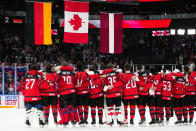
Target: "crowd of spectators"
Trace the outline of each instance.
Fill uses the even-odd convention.
[[[40,66],[47,62],[58,65],[63,60],[67,60],[70,64],[74,66],[77,61],[82,61],[86,65],[93,63],[97,63],[100,69],[104,69],[105,64],[110,63],[117,65],[122,68],[125,63],[131,63],[135,64],[135,60],[139,57],[153,57],[162,56],[169,60],[168,64],[172,64],[185,65],[193,63],[196,59],[196,36],[179,36],[157,37],[153,37],[151,30],[123,30],[123,54],[105,54],[99,53],[100,35],[98,29],[89,29],[89,44],[74,44],[62,43],[62,37],[54,36],[53,41],[53,45],[49,46],[38,46],[33,44],[25,43],[24,35],[16,34],[0,34],[0,64],[4,63],[6,66],[14,68],[14,63],[17,63],[17,67],[21,67],[25,66],[29,63],[36,64]],[[14,71],[7,71],[6,74],[6,79],[5,83],[6,93],[14,93]],[[1,94],[2,82],[2,76],[0,73],[0,92]],[[17,80],[20,81],[20,79]]]

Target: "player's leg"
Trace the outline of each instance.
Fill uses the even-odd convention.
[[[122,100],[124,107],[124,121],[127,121],[128,119],[128,109],[129,99],[122,99]]]
[[[48,120],[50,112],[50,97],[48,96],[42,96],[42,100],[44,108],[44,114],[45,120],[45,124],[48,125]]]
[[[57,108],[57,104],[58,100],[57,96],[50,96],[50,100],[51,98],[50,102],[52,110],[52,112],[54,119],[54,123],[57,124],[57,114],[58,116]]]
[[[129,102],[130,100],[129,104],[130,102],[130,124],[133,125],[134,123],[135,111],[138,99],[130,99]]]
[[[184,121],[181,123],[185,124],[188,124],[188,100],[187,102],[188,99],[186,95],[182,100],[182,105],[181,106],[182,108]]]
[[[141,119],[139,123],[140,125],[145,124],[145,113],[146,101],[146,97],[142,95],[140,95],[138,101],[138,106],[140,117]]]
[[[71,120],[71,122],[74,126],[78,121],[79,123],[79,118],[78,113],[76,107],[77,101],[76,94],[74,93],[72,94],[70,94],[70,96],[68,100],[69,100],[69,108]]]
[[[115,102],[114,104],[114,98],[106,98],[107,112],[107,119],[106,119],[108,124],[113,125],[114,121],[113,119],[114,117],[114,106]]]
[[[162,102],[161,95],[156,95],[155,98],[156,103],[155,101],[156,105],[155,103],[156,107],[155,108],[156,119],[156,123],[159,123],[161,121],[160,117],[161,119],[161,114],[162,110],[161,112],[162,106]]]
[[[122,123],[123,125],[122,112],[121,104],[122,100],[121,97],[116,97],[115,99],[114,97],[115,107],[115,114],[114,112],[115,116],[116,120],[117,118],[117,124],[121,125]]]
[[[96,102],[97,98],[90,98],[91,114],[92,122],[91,123],[92,125],[96,124],[96,117],[95,119],[96,115]]]
[[[44,109],[45,108],[43,108],[41,100],[40,101],[36,101],[35,103],[36,113],[38,117],[40,127],[43,127],[45,124]]]
[[[194,114],[194,109],[195,101],[194,103],[195,97],[194,95],[187,95],[187,101],[189,112],[189,123],[192,123],[193,122]]]
[[[84,94],[83,98],[84,112],[84,124],[88,124],[88,119],[89,105],[89,100],[90,94],[88,93],[89,94]]]
[[[25,122],[26,126],[31,126],[33,119],[34,112],[33,105],[32,106],[33,102],[25,102],[26,113],[25,116]]]
[[[148,104],[151,118],[151,122],[149,122],[150,125],[155,124],[156,124],[155,115],[155,100],[154,96],[149,96],[148,99]]]
[[[165,100],[164,105],[166,113],[166,123],[169,124],[169,121],[171,117],[171,108],[172,104],[171,100]]]
[[[99,97],[97,101],[98,113],[99,121],[100,126],[101,125],[105,124],[103,122],[103,116],[104,102],[104,96],[100,96],[102,97]]]
[[[84,115],[83,104],[83,99],[82,95],[77,95],[77,104],[78,108],[77,106],[80,120],[79,124],[81,124],[79,125],[83,124]]]
[[[181,113],[180,100],[181,102],[180,98],[175,98],[173,99],[174,105],[174,109],[177,120],[175,123],[176,124],[180,124],[182,122]]]
[[[68,104],[68,100],[66,95],[61,95],[60,98],[60,105],[61,111],[59,113],[61,117],[61,120],[57,123],[59,124],[68,125],[69,121],[69,111]]]

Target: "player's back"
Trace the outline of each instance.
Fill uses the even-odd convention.
[[[58,86],[60,95],[64,95],[76,92],[75,85],[75,73],[73,67],[69,66],[64,66],[60,68],[60,71],[58,71],[58,75],[59,79],[57,83],[58,83]]]
[[[88,91],[90,91],[88,86],[90,85],[90,81],[89,81],[87,72],[85,71],[80,71],[82,72],[78,71],[77,70],[75,77],[76,81],[76,85],[80,85],[81,86],[77,87],[77,94],[85,94],[90,92]]]
[[[120,79],[123,84],[123,94],[122,92],[123,99],[134,99],[139,97],[138,94],[138,90],[136,80],[133,80],[132,77],[136,75],[129,73],[125,73],[121,75]]]
[[[24,84],[23,94],[24,96],[24,101],[36,101],[41,99],[39,86],[38,86],[40,81],[38,79],[38,72],[36,70],[32,70],[30,71],[29,71],[25,77]]]
[[[163,83],[162,92],[162,99],[165,100],[171,100],[172,94],[172,89],[173,81],[173,77],[171,73],[167,74],[164,74],[162,78]]]

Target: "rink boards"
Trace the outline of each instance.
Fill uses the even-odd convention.
[[[24,106],[23,97],[24,99],[23,95],[9,95],[5,94],[7,95],[0,95],[0,108],[23,108]]]

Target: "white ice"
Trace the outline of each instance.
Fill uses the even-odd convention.
[[[65,127],[57,127],[53,124],[53,120],[51,114],[50,115],[49,126],[46,128],[39,128],[37,124],[35,119],[34,123],[31,128],[25,128],[24,121],[25,113],[25,109],[2,109],[1,107],[0,112],[0,131],[66,131],[64,130],[69,131],[67,130],[74,131],[109,131],[107,130],[117,131],[121,130],[126,131],[134,130],[135,131],[172,131],[176,130],[177,131],[192,131],[196,130],[196,125],[180,126],[176,126],[173,124],[176,119],[175,117],[172,117],[169,125],[167,126],[156,126],[152,127],[147,124],[144,127],[138,126],[137,122],[138,123],[140,118],[138,113],[136,110],[136,114],[134,122],[135,123],[137,124],[132,127],[89,127],[77,127],[73,128],[69,127],[63,128]],[[146,115],[147,123],[150,121],[150,117],[148,111]],[[91,121],[92,120],[89,120],[89,124]]]

